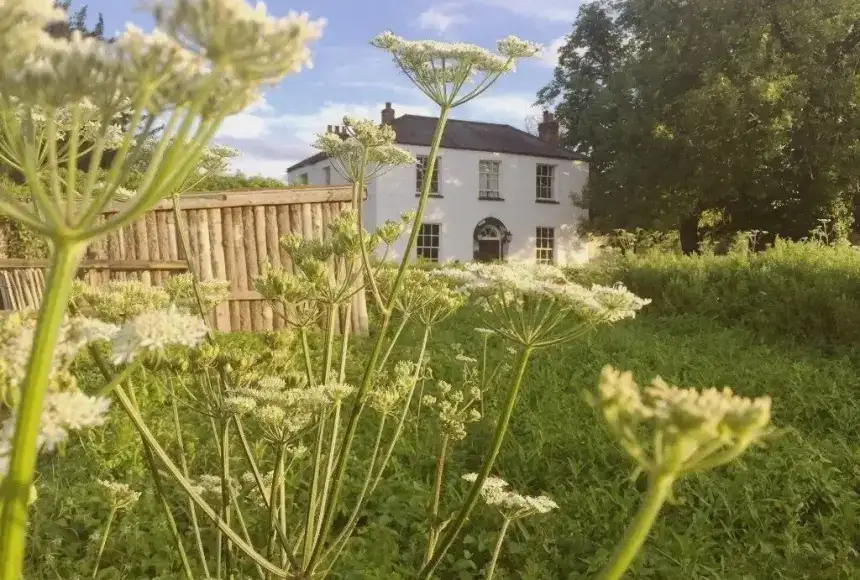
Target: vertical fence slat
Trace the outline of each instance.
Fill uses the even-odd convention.
[[[255,235],[255,240],[257,253],[258,273],[261,275],[268,262],[268,242],[266,218],[266,207],[261,205],[254,207]],[[270,305],[267,300],[258,301],[261,317],[261,330],[269,331],[273,329],[273,313]]]
[[[224,248],[226,277],[230,284],[229,286],[231,293],[238,290],[238,274],[237,270],[235,249],[236,243],[232,208],[223,208],[222,213],[223,237]],[[240,329],[239,310],[239,305],[234,299],[228,299],[230,331]]]
[[[208,215],[210,242],[210,247],[212,254],[211,260],[213,272],[213,279],[218,280],[227,280],[226,269],[226,258],[224,250],[222,217],[220,209],[208,209]],[[221,331],[225,331],[229,330],[230,320],[229,307],[227,303],[222,303],[217,306],[215,310],[215,324],[217,329]]]
[[[242,208],[232,208],[234,231],[234,239],[235,241],[234,250],[236,258],[236,274],[238,290],[243,291],[248,290],[248,267],[246,262],[245,249],[245,233],[243,212]],[[240,319],[238,327],[233,328],[234,331],[241,330],[251,330],[251,311],[249,301],[240,301]]]
[[[259,268],[257,252],[257,239],[255,225],[254,207],[246,207],[242,209],[245,232],[244,244],[248,283],[248,289],[253,288],[253,281],[259,274]],[[250,301],[251,319],[251,328],[246,329],[256,331],[263,330],[263,323],[262,304],[258,301]]]

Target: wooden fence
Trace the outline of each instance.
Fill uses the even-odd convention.
[[[182,250],[180,227],[186,232],[192,264],[202,280],[225,280],[230,282],[229,301],[217,308],[214,320],[217,329],[223,331],[243,330],[248,331],[272,330],[284,327],[283,312],[276,312],[253,288],[253,281],[267,262],[275,266],[292,267],[289,255],[280,247],[279,239],[290,232],[319,240],[328,234],[327,225],[351,204],[352,191],[350,186],[334,186],[187,194],[180,199],[180,219],[178,223],[170,200],[164,200],[139,219],[91,245],[83,267],[87,269],[86,279],[94,286],[111,279],[127,280],[138,279],[144,283],[158,285],[178,270],[186,270],[188,257]],[[341,326],[349,325],[354,333],[365,333],[368,323],[365,296],[361,291],[352,302],[349,321],[341,314]],[[0,260],[0,270],[11,270],[29,267],[43,267],[30,260]],[[0,276],[0,297],[3,293],[2,285],[9,280]]]

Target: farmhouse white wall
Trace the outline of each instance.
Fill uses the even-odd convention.
[[[531,261],[535,260],[535,236],[537,226],[555,229],[555,262],[560,263],[586,262],[589,258],[586,238],[578,233],[578,224],[585,211],[573,204],[572,195],[580,195],[587,176],[586,163],[560,159],[442,148],[439,157],[439,196],[428,199],[423,222],[441,224],[440,261],[472,261],[474,254],[474,234],[477,223],[490,216],[501,221],[512,235],[506,254],[507,259]],[[397,167],[369,184],[364,211],[365,226],[369,229],[389,219],[396,220],[404,212],[414,209],[417,205],[416,166]],[[499,183],[501,200],[479,200],[479,163],[483,160],[500,161]],[[554,203],[536,203],[536,168],[538,164],[555,165]],[[322,167],[330,162],[324,161],[289,173],[291,183],[307,171],[310,184],[324,184]],[[429,155],[429,147],[401,146],[416,155]],[[402,239],[395,248],[394,258],[401,256],[406,242]],[[332,183],[343,183],[342,179],[332,169]]]

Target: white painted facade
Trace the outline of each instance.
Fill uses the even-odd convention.
[[[588,261],[588,240],[578,232],[578,225],[584,216],[584,210],[575,205],[573,199],[581,194],[588,172],[587,164],[580,161],[499,153],[442,148],[438,160],[438,194],[429,198],[422,223],[439,225],[438,261],[471,261],[477,257],[476,227],[489,217],[491,223],[501,222],[509,234],[509,241],[503,244],[503,259],[534,261],[537,255],[537,228],[551,228],[553,240],[552,262],[560,264]],[[397,220],[401,214],[417,208],[417,166],[396,167],[367,185],[368,197],[364,205],[365,228],[370,229],[387,220]],[[480,161],[499,162],[498,199],[483,199],[479,197]],[[323,160],[313,165],[302,167],[288,174],[289,183],[302,182],[306,173],[308,185],[325,185],[329,160]],[[552,201],[537,201],[537,165],[553,166]],[[429,155],[429,147],[400,145],[417,156]],[[344,184],[343,178],[331,167],[330,185]],[[401,239],[390,257],[397,258],[401,254],[407,240]]]

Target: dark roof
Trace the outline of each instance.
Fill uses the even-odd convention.
[[[556,146],[511,125],[451,119],[447,122],[441,144],[442,148],[481,151],[573,160],[585,159],[580,155]],[[394,119],[392,126],[396,133],[396,143],[403,145],[430,146],[438,118],[406,114]],[[319,152],[288,168],[288,172],[315,164],[328,158],[325,153]]]

